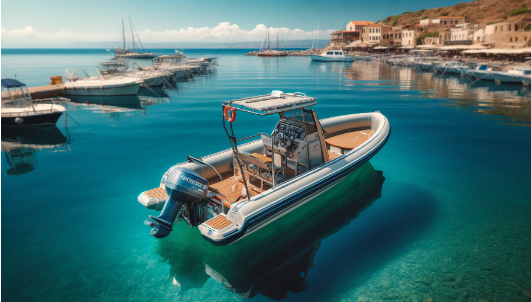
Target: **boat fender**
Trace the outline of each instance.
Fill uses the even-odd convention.
[[[24,122],[24,120],[22,118],[18,117],[15,119],[15,123],[20,125],[21,124],[25,123]]]
[[[100,89],[102,89],[103,91],[104,87],[103,84],[102,86],[101,84]]]
[[[157,238],[163,238],[169,235],[172,230],[172,226],[175,220],[180,216],[183,206],[205,198],[208,191],[208,181],[191,170],[181,167],[177,167],[169,175],[165,182],[165,186],[169,196],[168,200],[165,204],[161,214],[157,217],[149,216],[154,222],[148,221],[147,225],[152,226],[151,235]]]
[[[63,86],[63,90],[65,90],[66,92],[67,88],[66,86],[65,86]]]
[[[234,121],[236,117],[236,111],[234,107],[229,105],[230,106],[226,106],[223,112],[224,116],[227,121],[231,123],[234,122]],[[229,116],[228,112],[229,110],[231,111],[231,115]]]
[[[89,87],[88,86],[84,89],[89,90]]]
[[[72,90],[76,90],[76,87],[74,86],[73,85]]]

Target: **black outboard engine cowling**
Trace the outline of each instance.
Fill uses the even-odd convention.
[[[163,238],[169,235],[172,230],[172,226],[175,220],[179,217],[182,208],[184,204],[191,204],[191,203],[205,198],[208,191],[208,181],[203,178],[196,173],[188,169],[181,167],[176,167],[167,178],[165,184],[167,193],[169,197],[161,213],[158,217],[148,216],[156,222],[151,224],[152,229],[150,234],[157,238]]]

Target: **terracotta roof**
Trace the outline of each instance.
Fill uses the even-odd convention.
[[[452,18],[465,18],[461,16],[441,16],[443,17],[438,17],[437,19]]]
[[[366,24],[373,25],[374,23],[375,22],[367,21],[351,21],[348,23],[353,23],[355,25],[368,25]]]

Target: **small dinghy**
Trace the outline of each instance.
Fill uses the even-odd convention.
[[[379,112],[345,115],[319,120],[312,106],[317,104],[317,100],[302,93],[284,93],[280,91],[274,91],[270,94],[223,102],[224,126],[232,148],[202,158],[188,157],[188,161],[171,167],[163,176],[158,188],[140,193],[138,201],[149,209],[162,210],[162,214],[144,222],[152,227],[151,235],[157,238],[169,236],[175,219],[181,218],[191,226],[197,226],[205,239],[215,245],[228,245],[249,235],[302,205],[312,201],[322,193],[338,184],[372,158],[387,142],[391,129],[387,118]],[[280,119],[271,134],[261,133],[248,137],[237,139],[234,134],[233,123],[236,117],[236,110],[261,116],[278,114]],[[254,138],[259,139],[246,143],[241,143]]]

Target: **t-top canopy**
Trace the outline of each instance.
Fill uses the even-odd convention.
[[[6,79],[1,79],[1,86],[7,88],[19,87],[26,86],[25,84],[15,79],[5,78]]]
[[[223,104],[233,106],[238,110],[260,115],[268,115],[272,114],[310,106],[317,104],[316,98],[309,97],[304,94],[299,92],[291,93],[284,93],[281,91],[275,90],[270,94],[251,97],[224,102]]]

